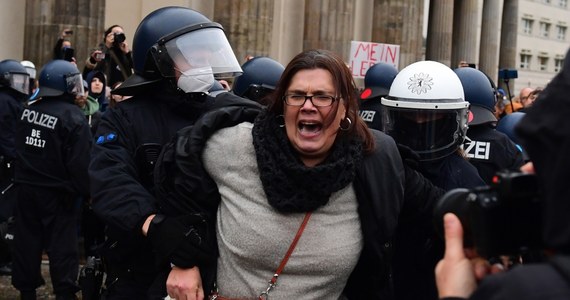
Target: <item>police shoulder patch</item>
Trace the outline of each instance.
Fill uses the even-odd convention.
[[[100,145],[103,144],[110,142],[116,141],[117,139],[117,134],[113,132],[109,133],[108,133],[98,136],[96,139],[96,144]]]

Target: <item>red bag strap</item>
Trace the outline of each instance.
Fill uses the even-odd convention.
[[[269,292],[275,287],[279,276],[283,270],[288,261],[298,242],[313,212],[307,212],[296,234],[285,255],[277,269],[275,273],[269,282],[268,288],[260,294],[259,298],[260,300],[265,299],[269,296]]]
[[[308,222],[312,212],[307,212],[297,232],[286,253],[271,280],[269,280],[269,284],[266,290],[260,294],[258,299],[261,300],[267,299],[271,290],[275,287],[279,276],[283,270],[296,246]],[[235,300],[232,298],[227,298],[219,295],[216,289],[209,298],[211,300]]]

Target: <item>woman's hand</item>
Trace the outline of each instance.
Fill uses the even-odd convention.
[[[204,293],[199,268],[195,267],[188,269],[184,269],[173,266],[166,283],[167,291],[170,298],[178,300],[204,300]]]

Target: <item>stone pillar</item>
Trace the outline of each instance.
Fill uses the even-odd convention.
[[[478,64],[478,27],[480,18],[479,7],[479,0],[459,0],[455,2],[454,9],[453,35],[452,44],[451,68],[456,68],[460,61],[464,60],[470,63]]]
[[[0,11],[0,28],[2,28],[2,47],[0,47],[0,61],[5,59],[26,60],[30,60],[37,64],[37,62],[32,60],[31,58],[24,54],[24,50],[26,11],[26,1],[3,1],[2,8]]]
[[[508,68],[514,69],[517,68],[516,64],[518,52],[517,51],[518,15],[518,0],[504,0],[504,5],[502,18],[500,50],[499,59],[499,69]],[[513,79],[511,79],[509,83],[509,90],[512,96],[515,92]],[[507,88],[502,80],[499,80],[499,86],[507,92]]]
[[[501,22],[502,18],[503,0],[484,0],[483,7],[483,11],[481,31],[481,38],[479,62],[479,69],[486,74],[497,84],[497,73],[499,61],[500,31]]]
[[[66,1],[52,0],[26,0],[26,22],[24,56],[27,59],[33,61],[38,69],[53,57],[53,49],[60,35],[64,28],[68,28],[74,31],[70,39],[75,52],[78,68],[82,69],[91,49],[95,47],[102,42],[102,36],[101,34],[104,30],[105,12],[105,0],[70,0]]]
[[[350,41],[353,37],[354,15],[354,1],[350,0],[307,0],[305,8],[305,19],[304,42],[303,49],[327,49],[335,52],[342,56],[345,60],[348,59],[350,48]]]
[[[274,0],[272,35],[270,36],[271,40],[270,57],[285,65],[297,54],[303,50],[303,36],[305,21],[305,0]],[[308,20],[308,22],[315,22],[315,20]]]
[[[374,10],[374,0],[361,0],[355,2],[354,17],[353,37],[352,40],[361,41],[366,41],[370,42],[372,37],[372,26]]]
[[[274,1],[270,0],[235,1],[229,0],[217,0],[215,4],[214,21],[220,23],[224,28],[229,41],[239,62],[244,64],[246,55],[259,56],[270,56],[270,48],[273,32],[273,28]]]
[[[428,25],[426,47],[426,60],[430,60],[437,61],[446,65],[451,66],[452,39],[453,29],[454,0],[430,0]]]
[[[382,43],[393,44],[400,45],[400,54],[399,69],[422,59],[423,55],[422,51],[423,45],[422,27],[423,21],[424,1],[410,0],[375,0],[374,11],[372,41]]]

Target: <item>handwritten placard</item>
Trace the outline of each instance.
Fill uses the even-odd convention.
[[[368,69],[373,65],[380,62],[391,64],[398,68],[400,51],[400,45],[387,44],[370,42],[355,41],[351,41],[350,61],[349,64],[352,74],[356,78],[364,78],[365,75]]]

